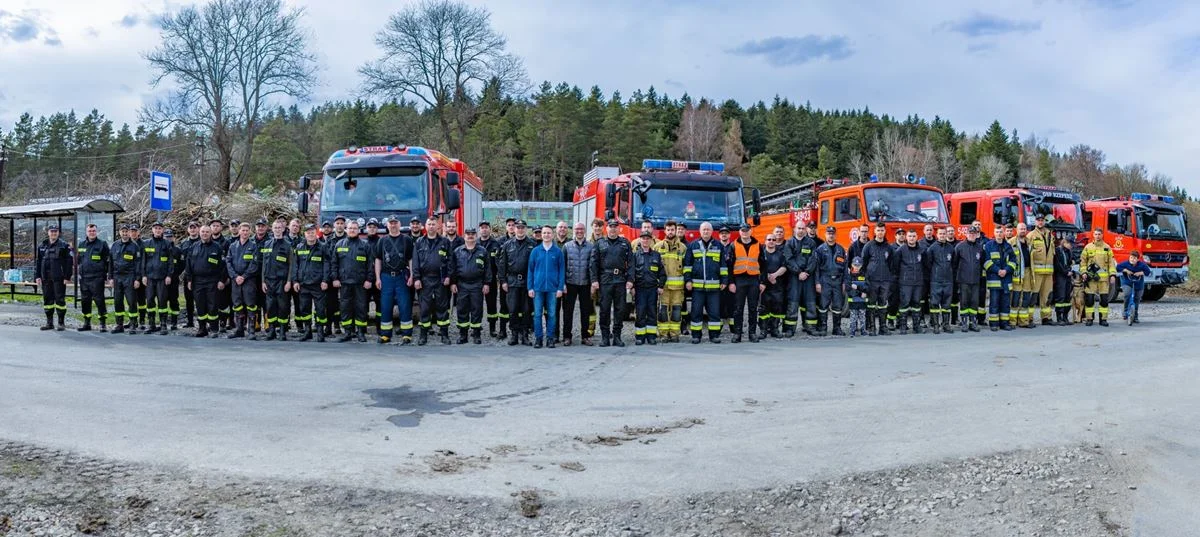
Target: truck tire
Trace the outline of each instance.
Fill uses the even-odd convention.
[[[1144,291],[1142,300],[1148,302],[1158,301],[1164,297],[1167,289],[1167,287],[1162,285],[1157,285],[1153,286],[1148,286]]]

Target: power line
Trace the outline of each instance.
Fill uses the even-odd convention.
[[[99,156],[46,156],[26,151],[18,151],[15,153],[33,158],[44,159],[67,160],[84,160],[105,159],[117,157],[130,156],[156,152],[183,147],[193,146],[195,142],[188,142],[175,145],[140,151]]]

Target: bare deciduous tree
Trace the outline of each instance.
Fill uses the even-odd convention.
[[[935,184],[944,190],[951,191],[963,191],[965,186],[962,181],[962,166],[956,157],[954,151],[949,148],[943,148],[937,155],[936,159],[939,179]]]
[[[315,82],[315,60],[307,50],[308,34],[300,25],[303,9],[284,10],[281,0],[211,0],[201,7],[189,6],[161,21],[161,39],[158,48],[144,55],[156,74],[152,83],[156,87],[168,78],[175,84],[169,96],[143,109],[142,120],[160,128],[172,125],[184,126],[209,134],[217,155],[218,175],[217,186],[224,190],[236,190],[249,173],[253,144],[264,110],[276,95],[307,99]]]
[[[453,0],[424,0],[391,16],[386,26],[376,36],[376,42],[383,50],[383,56],[361,67],[358,72],[364,77],[363,90],[368,93],[400,98],[413,98],[431,109],[439,124],[443,139],[450,153],[460,154],[476,112],[477,96],[485,84],[497,83],[504,94],[524,91],[527,80],[521,59],[506,52],[506,38],[493,30],[488,9]]]
[[[981,157],[978,164],[979,176],[981,180],[988,181],[988,188],[1000,188],[1008,185],[1007,174],[1009,170],[1008,164],[1002,159],[994,155],[989,154]]]
[[[861,182],[868,176],[867,163],[862,154],[856,151],[849,156],[848,166],[851,173],[857,181]]]
[[[676,132],[675,154],[679,157],[688,160],[696,160],[709,161],[717,159],[721,154],[724,126],[720,111],[712,106],[708,101],[702,99],[698,106],[688,101],[682,112],[680,124]]]

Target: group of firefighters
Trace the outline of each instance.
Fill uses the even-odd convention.
[[[976,222],[958,241],[953,227],[899,230],[890,243],[884,223],[857,228],[849,250],[839,244],[833,226],[820,238],[814,224],[798,224],[789,236],[778,226],[760,243],[744,224],[734,240],[728,227],[701,223],[698,238],[688,244],[684,224],[668,221],[657,241],[653,222],[643,221],[638,240],[625,239],[618,220],[582,222],[528,230],[525,221],[509,219],[499,234],[486,221],[458,236],[454,225],[442,226],[440,218],[412,219],[406,229],[394,215],[380,223],[339,217],[318,227],[295,220],[230,222],[231,235],[224,235],[224,221],[192,222],[179,240],[161,223],[154,223],[150,237],[142,238],[137,224],[120,225],[120,238],[110,245],[99,239],[95,225],[87,226],[85,239],[72,249],[51,225],[36,254],[37,282],[43,290],[47,330],[64,330],[66,287],[78,269],[84,331],[93,330],[93,304],[101,332],[106,330],[105,286],[112,287],[116,322],[113,332],[167,334],[179,326],[196,327],[195,337],[256,338],[256,330],[265,331],[267,340],[286,339],[292,326],[304,341],[340,335],[339,341],[364,341],[372,324],[379,342],[424,345],[435,328],[442,344],[449,344],[451,303],[457,312],[458,344],[481,343],[485,315],[490,336],[513,345],[572,345],[577,306],[580,343],[591,346],[597,327],[601,346],[625,346],[622,334],[627,304],[633,306],[635,343],[653,345],[686,337],[720,343],[722,329],[729,327],[736,342],[795,336],[798,330],[810,335],[887,335],[891,331],[978,331],[981,324],[993,331],[1044,325],[1068,324],[1073,286],[1083,276],[1086,324],[1108,325],[1109,288],[1118,275],[1114,254],[1097,229],[1073,271],[1071,239],[1056,242],[1042,217],[1031,230],[1023,224],[998,226],[989,239]]]

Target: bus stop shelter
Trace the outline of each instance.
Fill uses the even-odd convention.
[[[81,198],[68,198],[49,202],[17,206],[0,207],[0,223],[7,222],[8,238],[6,245],[0,245],[0,263],[7,258],[7,266],[3,273],[3,284],[7,286],[10,299],[15,300],[17,294],[38,294],[34,271],[37,245],[46,237],[45,227],[55,223],[59,228],[61,238],[74,249],[83,236],[83,232],[88,224],[97,224],[98,238],[110,243],[115,239],[117,215],[125,211],[119,202],[102,196]],[[73,295],[77,299],[78,285],[74,285]],[[75,283],[78,284],[78,271],[75,271]]]

